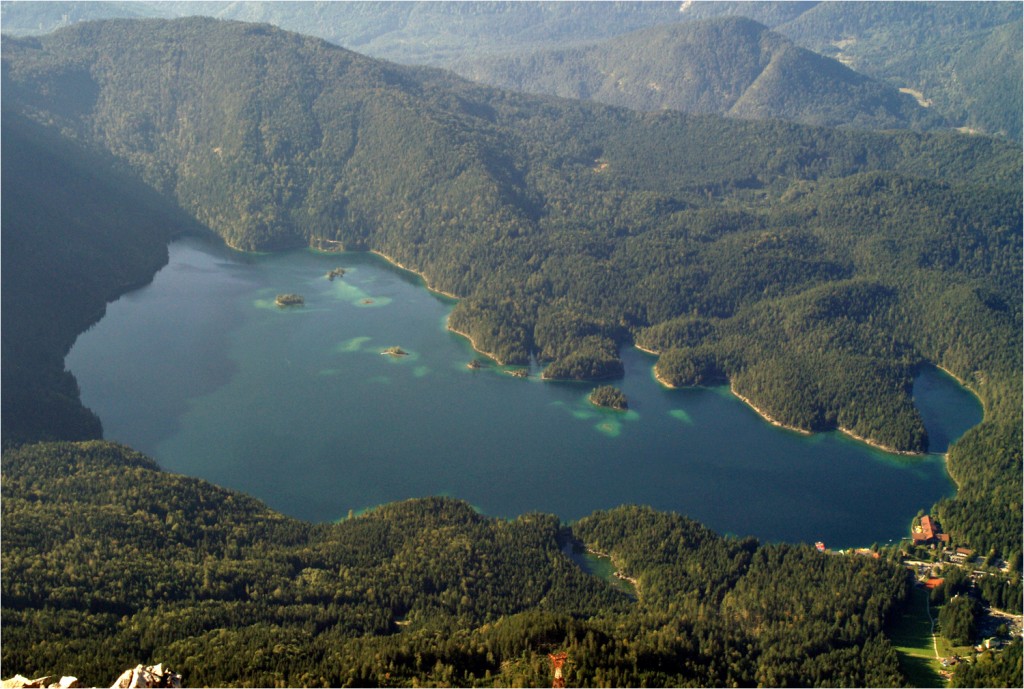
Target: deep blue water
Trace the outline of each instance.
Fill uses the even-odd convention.
[[[941,456],[895,457],[833,432],[806,437],[771,426],[724,388],[667,390],[652,378],[654,358],[632,348],[622,353],[627,376],[617,383],[631,403],[627,413],[594,409],[586,399],[592,385],[513,379],[495,366],[473,371],[465,365],[476,356],[467,340],[445,330],[452,301],[426,291],[420,279],[369,254],[319,254],[305,250],[257,257],[191,239],[172,243],[170,264],[149,285],[109,305],[106,317],[78,339],[66,362],[80,383],[84,403],[101,416],[107,438],[126,443],[156,458],[166,470],[195,476],[254,495],[281,512],[305,519],[326,521],[385,502],[440,493],[465,499],[487,514],[508,517],[537,509],[570,520],[627,502],[681,512],[723,532],[774,540],[825,541],[831,547],[882,542],[906,536],[911,517],[953,490]],[[927,367],[915,385],[915,394],[938,450],[981,419],[978,401],[945,374]],[[280,309],[272,301],[283,291],[303,294],[304,307]],[[411,353],[400,359],[379,354],[394,344]],[[343,278],[330,282],[324,275],[336,265],[347,269]]]

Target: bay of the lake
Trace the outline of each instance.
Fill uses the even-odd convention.
[[[685,514],[721,532],[783,541],[824,541],[833,548],[906,537],[912,516],[954,491],[940,454],[908,458],[884,453],[835,432],[805,437],[770,425],[725,388],[668,390],[651,376],[655,358],[630,348],[623,352],[626,376],[616,383],[630,400],[627,413],[594,408],[586,399],[594,384],[540,382],[536,366],[528,379],[512,378],[492,363],[473,371],[466,364],[478,356],[467,341],[444,327],[454,301],[429,292],[419,278],[371,254],[298,251],[269,255],[242,254],[196,238],[172,243],[169,263],[149,284],[109,305],[104,319],[79,337],[66,362],[80,383],[83,402],[101,417],[107,439],[123,442],[154,457],[165,470],[194,476],[259,497],[275,510],[307,520],[328,521],[381,503],[429,495],[448,495],[468,501],[487,515],[510,517],[530,511],[551,512],[567,520],[629,502]],[[943,373],[926,368],[914,386],[935,449],[939,451],[982,417],[978,400]],[[306,304],[281,309],[273,301],[281,292],[302,294]],[[394,345],[409,353],[399,358],[380,354]],[[326,274],[337,266],[346,272],[332,281]]]

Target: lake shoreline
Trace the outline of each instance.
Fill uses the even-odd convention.
[[[613,568],[612,577],[628,583],[633,587],[635,594],[639,597],[640,591],[639,582],[637,578],[626,575],[619,567],[614,558],[609,554],[598,551],[588,546],[584,546],[585,552],[595,557],[607,559]]]
[[[892,454],[903,456],[923,457],[928,454],[924,452],[899,450],[865,437],[859,435],[850,429],[840,426],[835,429],[841,433],[857,441],[862,442],[873,448]]]
[[[979,425],[985,421],[989,414],[985,399],[974,389],[958,376],[949,369],[937,363],[931,362],[927,362],[953,379],[963,388],[971,393],[978,401],[982,409],[982,417],[978,424]],[[956,488],[958,493],[961,488],[960,481],[956,478],[950,470],[950,451],[955,444],[959,441],[959,437],[956,442],[951,443],[943,455],[944,464],[946,473]]]
[[[986,402],[983,396],[974,388],[949,369],[937,363],[929,362],[928,363],[952,378],[963,388],[971,393],[978,401],[982,408],[982,419],[979,424],[983,422],[988,417],[989,413]]]
[[[271,493],[273,508],[300,519],[316,521],[341,517],[336,505],[386,504],[420,494],[415,487],[392,489],[387,479],[395,468],[371,462],[356,465],[361,481],[305,482],[299,475],[279,477],[277,459],[288,450],[298,468],[343,461],[343,455],[323,446],[360,443],[382,423],[396,448],[394,465],[414,476],[419,457],[441,457],[430,471],[424,495],[445,494],[481,503],[489,514],[512,519],[528,510],[552,513],[567,521],[619,504],[645,504],[690,515],[721,533],[743,533],[774,541],[872,542],[902,533],[917,507],[949,493],[950,483],[936,479],[943,465],[929,461],[923,476],[908,476],[895,461],[878,469],[893,487],[875,509],[869,484],[859,482],[876,465],[852,460],[873,452],[859,443],[828,444],[830,462],[813,459],[821,448],[800,445],[801,435],[771,432],[714,384],[674,396],[658,390],[669,386],[644,370],[654,362],[645,351],[622,351],[629,374],[627,394],[643,408],[644,420],[612,444],[598,422],[606,419],[583,400],[585,388],[572,386],[506,386],[484,377],[452,374],[452,363],[465,364],[465,346],[444,330],[466,337],[478,352],[481,342],[444,324],[453,303],[423,292],[424,283],[390,269],[392,261],[352,257],[360,269],[344,277],[350,288],[372,283],[397,295],[390,310],[351,310],[347,293],[339,296],[322,275],[341,260],[296,250],[271,260],[253,260],[251,252],[208,251],[205,243],[173,253],[175,263],[204,269],[163,272],[146,300],[129,300],[111,309],[110,339],[123,342],[127,316],[134,313],[148,329],[152,320],[161,327],[152,344],[163,347],[177,329],[169,326],[178,317],[215,337],[208,352],[192,349],[171,361],[161,379],[140,393],[156,410],[169,399],[177,412],[180,399],[198,399],[201,406],[185,411],[172,437],[162,420],[142,432],[159,439],[160,460],[175,470],[266,499],[266,485],[288,487]],[[250,431],[252,451],[215,457],[206,449],[229,422],[247,417],[245,400],[264,393],[270,379],[300,393],[287,399],[320,399],[308,413],[295,402],[279,417]],[[764,471],[774,475],[778,466],[788,478],[767,492],[776,505],[767,519],[737,515],[707,498],[717,494],[719,478]],[[239,375],[214,390],[178,383],[182,368],[214,358],[225,323],[246,347]],[[305,280],[337,317],[320,317],[284,324],[256,303],[298,280]],[[864,517],[864,526],[816,524],[789,494],[825,508],[849,504]],[[395,343],[432,366],[435,376],[425,386],[397,386],[414,378],[413,369],[375,364],[394,361],[378,354]],[[513,495],[492,490],[477,479],[488,468],[455,450],[481,441],[494,446],[496,485],[513,487]],[[115,404],[100,416],[112,433],[139,434],[139,418]],[[715,410],[709,421],[680,426],[672,412],[693,402]],[[338,353],[363,351],[342,378],[326,381],[320,374],[338,375]],[[727,495],[747,503],[764,498],[765,485],[738,491],[733,485]],[[538,482],[553,467],[574,471],[572,482]],[[309,419],[316,426],[309,452],[295,437]],[[153,303],[163,308],[166,295],[175,295],[174,310],[153,319]],[[491,407],[513,421],[510,430],[494,424]],[[824,489],[835,483],[850,500],[828,498]],[[360,334],[374,341],[345,349],[350,336]],[[338,413],[351,420],[351,428],[334,431]],[[759,449],[753,453],[741,447],[747,434]],[[904,519],[900,505],[920,493]],[[422,418],[409,409],[428,398]],[[102,394],[121,396],[123,390],[96,388]],[[438,433],[448,418],[457,419],[448,432]],[[272,363],[283,361],[293,368],[286,373]],[[152,362],[139,361],[141,370],[152,371]],[[301,502],[294,506],[287,498],[301,493]],[[714,452],[714,461],[703,462],[703,452]],[[225,259],[238,269],[219,270]],[[563,449],[544,456],[549,444]],[[192,294],[204,294],[199,310]],[[410,323],[425,332],[409,335]],[[435,362],[429,355],[447,351]]]
[[[431,286],[428,278],[425,273],[408,267],[393,258],[376,249],[373,249],[368,252],[381,258],[390,264],[398,268],[414,274],[422,280],[426,289],[430,291],[445,297],[456,300],[460,299],[457,295]],[[475,352],[487,357],[495,362],[499,365],[507,365],[503,361],[494,354],[486,351],[479,347],[474,338],[467,333],[458,330],[451,326],[449,322],[445,322],[447,330],[468,340]]]
[[[812,431],[778,421],[758,406],[749,398],[738,393],[733,382],[730,380],[730,392],[752,409],[764,420],[773,426],[805,436],[814,435]],[[838,425],[835,430],[854,440],[861,442],[875,449],[894,455],[910,457],[918,457],[927,456],[926,452],[899,450],[856,433],[851,429]],[[424,286],[430,291],[448,298],[458,300],[458,296],[430,285],[428,278],[423,272],[411,268],[378,250],[374,249],[368,251],[401,269],[416,275],[424,282]],[[963,388],[970,391],[981,403],[983,412],[983,420],[988,413],[983,398],[963,380],[946,367],[934,362],[927,362],[931,365],[950,376]],[[473,337],[446,324],[448,330],[468,340],[475,351],[493,360],[499,365],[507,365],[495,355],[480,348]],[[660,384],[669,389],[680,389],[659,374],[656,363],[652,368],[653,376]],[[949,450],[942,454],[946,465],[946,473],[959,489],[959,482],[954,479],[949,469]],[[633,347],[647,354],[660,357],[661,353],[633,342]],[[542,372],[540,380],[555,381],[559,379],[545,378]],[[226,245],[236,250],[240,250],[232,246],[225,240]]]
[[[759,407],[749,398],[738,392],[734,383],[730,380],[729,385],[731,394],[748,406],[764,420],[773,426],[805,436],[812,436],[815,432],[779,421]],[[923,457],[930,453],[925,452],[900,450],[861,435],[848,428],[838,425],[835,430],[855,440],[863,443],[873,448],[891,454],[912,457]],[[659,374],[656,363],[652,369],[653,377],[662,385],[669,389],[680,389]],[[658,352],[634,344],[636,349],[646,353],[658,356]],[[969,389],[954,375],[939,365],[935,367],[947,373],[963,387]],[[948,453],[942,453],[947,462],[947,472],[949,476],[948,465]]]
[[[773,426],[805,436],[813,435],[813,432],[805,429],[783,423],[779,421],[753,403],[751,399],[741,394],[737,391],[734,383],[730,379],[729,384],[731,394],[749,407],[765,421]],[[661,375],[655,365],[652,369],[654,378],[662,385],[669,389],[679,389],[679,387],[671,383]],[[657,353],[638,346],[636,347],[642,351],[657,355]]]
[[[663,377],[659,372],[656,365],[652,369],[653,376],[655,380],[665,387],[669,389],[679,389],[678,387]]]
[[[737,391],[734,383],[730,380],[730,392],[737,398],[746,404],[771,425],[806,436],[814,435],[812,431],[778,421],[766,412],[758,407],[748,398],[741,394]]]
[[[495,354],[488,352],[480,348],[472,336],[464,332],[458,330],[451,326],[450,323],[446,323],[447,330],[468,340],[475,351],[491,359],[501,366],[507,365],[503,361],[498,358]]]
[[[409,267],[401,263],[392,257],[385,254],[381,250],[372,249],[368,252],[383,259],[394,266],[418,276],[424,282],[424,286],[430,291],[448,298],[457,300],[461,298],[452,293],[440,289],[431,285],[428,277],[425,273]]]

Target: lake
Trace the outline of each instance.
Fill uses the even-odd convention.
[[[466,500],[488,515],[510,517],[530,511],[551,512],[566,521],[629,502],[687,514],[720,532],[789,541],[825,541],[829,548],[868,544],[906,537],[913,515],[954,491],[940,454],[909,458],[884,453],[834,432],[806,437],[769,425],[724,387],[668,390],[651,375],[655,358],[631,348],[624,351],[625,378],[616,382],[630,400],[627,413],[594,408],[586,399],[594,384],[541,382],[535,367],[528,379],[513,378],[491,363],[473,371],[466,364],[477,357],[467,340],[445,329],[453,301],[427,291],[418,277],[366,253],[322,254],[303,250],[270,255],[242,254],[196,238],[172,243],[169,263],[150,284],[111,303],[103,320],[79,337],[66,362],[80,383],[83,402],[102,418],[107,439],[125,443],[154,457],[165,470],[194,476],[256,496],[278,511],[307,520],[327,521],[386,502],[430,495],[448,495]],[[936,450],[940,451],[983,416],[978,400],[942,372],[927,367],[915,383],[915,396]],[[280,293],[302,294],[305,305],[280,309],[273,302]],[[402,358],[380,354],[394,345],[409,353]],[[325,276],[337,266],[345,275],[332,281]]]

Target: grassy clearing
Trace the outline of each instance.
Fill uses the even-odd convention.
[[[941,657],[949,657],[956,655],[963,657],[970,657],[974,655],[974,648],[971,646],[955,646],[947,639],[940,634],[938,638],[938,652]]]
[[[946,683],[940,672],[941,666],[936,655],[932,632],[932,624],[928,609],[928,591],[915,587],[912,592],[912,597],[902,615],[887,628],[886,632],[898,652],[901,668],[910,683],[917,687],[944,687]]]

